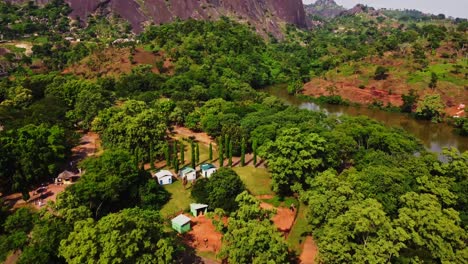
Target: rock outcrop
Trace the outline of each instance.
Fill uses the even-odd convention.
[[[179,18],[183,20],[191,18],[195,19],[214,20],[224,16],[230,17],[236,20],[247,23],[255,27],[258,32],[265,35],[271,33],[276,36],[280,36],[282,31],[281,28],[283,24],[293,24],[302,28],[306,28],[309,22],[306,16],[302,0],[64,0],[72,7],[71,18],[79,17],[83,20],[86,20],[87,16],[98,12],[102,14],[115,13],[119,15],[130,22],[136,32],[141,31],[145,25],[152,23],[157,24],[167,23]],[[35,0],[40,4],[48,0]],[[15,2],[25,1],[23,0],[9,0]]]
[[[309,15],[321,17],[326,18],[333,18],[339,16],[342,12],[346,10],[345,8],[339,5],[333,0],[317,0],[315,3],[308,5],[305,6],[305,10],[307,15]]]

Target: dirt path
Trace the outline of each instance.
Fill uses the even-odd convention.
[[[311,236],[308,236],[305,240],[303,247],[302,253],[300,256],[300,263],[303,264],[315,264],[316,262],[315,258],[318,254],[318,248],[315,242]]]
[[[195,140],[202,143],[208,146],[211,142],[215,147],[217,143],[213,140],[211,138],[207,133],[203,132],[195,132],[185,127],[179,126],[175,126],[173,131],[176,134],[186,138],[191,138],[191,137],[195,138]]]
[[[293,211],[288,208],[281,207],[277,207],[277,208],[270,204],[263,202],[260,204],[261,208],[269,210],[274,209],[276,209],[277,213],[272,217],[272,220],[274,224],[278,229],[279,231],[283,232],[286,236],[290,231],[294,223],[296,215],[295,211]]]

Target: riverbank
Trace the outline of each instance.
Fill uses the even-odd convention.
[[[454,133],[454,128],[445,123],[433,123],[429,121],[415,119],[407,114],[395,112],[385,111],[378,109],[371,109],[365,106],[320,104],[309,100],[304,100],[299,97],[288,94],[285,84],[266,87],[263,91],[284,100],[287,104],[296,106],[300,108],[315,111],[322,111],[327,114],[338,115],[346,114],[352,116],[367,116],[380,122],[388,126],[403,129],[421,140],[427,150],[438,153],[441,153],[444,148],[455,147],[462,151],[468,150],[468,137],[464,137]]]

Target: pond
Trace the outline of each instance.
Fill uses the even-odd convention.
[[[364,106],[360,107],[323,104],[319,104],[305,101],[295,96],[287,94],[286,85],[276,85],[265,88],[263,91],[275,96],[285,101],[287,104],[296,106],[300,108],[315,111],[322,111],[328,114],[340,115],[344,114],[354,116],[364,115],[383,123],[388,126],[401,128],[420,139],[428,150],[433,152],[440,153],[444,147],[455,147],[462,151],[468,151],[468,137],[463,137],[454,133],[453,128],[447,124],[443,123],[436,124],[429,121],[417,120],[406,114],[389,112],[376,109],[370,109]]]

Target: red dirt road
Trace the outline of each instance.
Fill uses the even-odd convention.
[[[290,231],[294,223],[295,218],[296,216],[296,212],[291,210],[288,208],[280,207],[276,208],[273,206],[267,203],[262,202],[261,205],[260,203],[261,208],[269,210],[276,209],[277,213],[272,217],[272,220],[274,224],[278,229],[280,231],[286,234]]]
[[[317,263],[315,259],[318,254],[318,248],[315,242],[311,236],[308,236],[305,241],[303,245],[303,250],[301,255],[300,256],[300,263],[303,264],[313,264]]]

